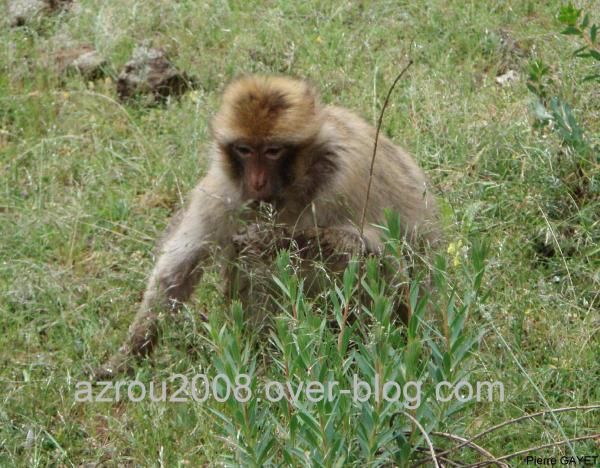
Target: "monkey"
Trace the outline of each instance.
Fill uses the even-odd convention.
[[[163,243],[140,306],[123,345],[100,371],[100,375],[109,376],[128,370],[131,360],[149,354],[157,341],[158,315],[163,311],[175,311],[189,298],[200,279],[214,249],[220,249],[224,258],[239,251],[235,246],[243,211],[251,213],[265,204],[272,208],[276,222],[301,243],[310,244],[316,239],[334,253],[376,253],[382,250],[381,227],[384,223],[384,209],[388,208],[399,213],[406,242],[413,247],[423,243],[435,244],[439,238],[437,205],[427,178],[410,154],[383,135],[379,136],[372,174],[370,170],[376,133],[373,127],[352,111],[339,106],[323,104],[314,86],[302,79],[268,75],[247,75],[233,81],[224,89],[221,105],[210,125],[211,139],[208,154],[210,163],[206,174],[193,190],[183,213],[170,229]],[[369,199],[364,209],[369,177],[373,179]],[[360,226],[365,209],[364,228]]]

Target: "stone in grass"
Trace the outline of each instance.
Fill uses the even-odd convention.
[[[52,13],[60,9],[64,9],[70,6],[73,0],[8,0],[7,7],[9,22],[11,26],[22,26],[41,16]]]
[[[141,97],[143,103],[152,105],[165,101],[167,97],[180,95],[193,86],[193,80],[184,73],[177,70],[168,58],[165,52],[159,49],[144,47],[139,47],[134,50],[131,60],[126,63],[123,71],[119,74],[117,82],[117,93],[120,99],[125,101],[134,97]]]
[[[69,47],[59,50],[54,57],[59,74],[78,73],[88,80],[94,80],[102,77],[105,73],[105,69],[107,62],[92,46],[85,44],[84,45]]]

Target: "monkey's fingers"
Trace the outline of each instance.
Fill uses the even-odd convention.
[[[133,369],[133,364],[136,358],[129,351],[122,348],[116,353],[103,365],[93,370],[91,377],[96,382],[100,381],[111,380],[120,375],[127,375],[132,373]]]
[[[289,248],[289,237],[283,230],[264,225],[253,224],[247,227],[242,232],[232,236],[232,241],[238,254],[243,254],[252,255],[258,257],[268,257],[275,254],[277,250]]]

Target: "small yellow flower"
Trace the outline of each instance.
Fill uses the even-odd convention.
[[[316,42],[318,43],[322,43],[322,39],[321,36],[317,36],[316,38]]]
[[[188,98],[189,100],[194,102],[198,100],[199,96],[199,92],[195,90],[192,91],[188,93]]]
[[[69,97],[70,96],[68,92],[66,92],[66,91],[62,93],[62,96],[64,100],[67,100]]]
[[[453,242],[452,242],[448,245],[447,252],[448,254],[452,256],[456,254],[457,248],[456,244]]]
[[[463,245],[462,240],[458,240],[457,242],[451,242],[448,247],[446,252],[450,255],[455,255],[459,252]]]
[[[452,263],[455,268],[461,265],[461,251],[463,244],[461,239],[456,242],[452,242],[448,245],[447,252],[450,257],[452,257]]]

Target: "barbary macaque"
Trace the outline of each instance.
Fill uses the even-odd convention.
[[[130,361],[151,351],[157,339],[158,316],[161,311],[173,310],[189,298],[216,248],[221,252],[238,252],[239,232],[243,217],[260,204],[271,206],[276,226],[283,226],[289,237],[308,244],[313,238],[330,251],[342,254],[379,253],[382,247],[380,226],[385,223],[384,208],[398,211],[408,245],[434,243],[438,237],[436,204],[425,175],[409,154],[381,134],[379,138],[364,226],[360,226],[366,197],[376,129],[346,108],[322,104],[314,88],[305,81],[279,76],[248,76],[235,80],[225,88],[220,109],[212,121],[212,144],[209,151],[210,166],[207,173],[193,191],[185,211],[168,233],[163,243],[139,310],[130,328],[126,342],[101,371],[103,375],[111,375],[128,369]]]

